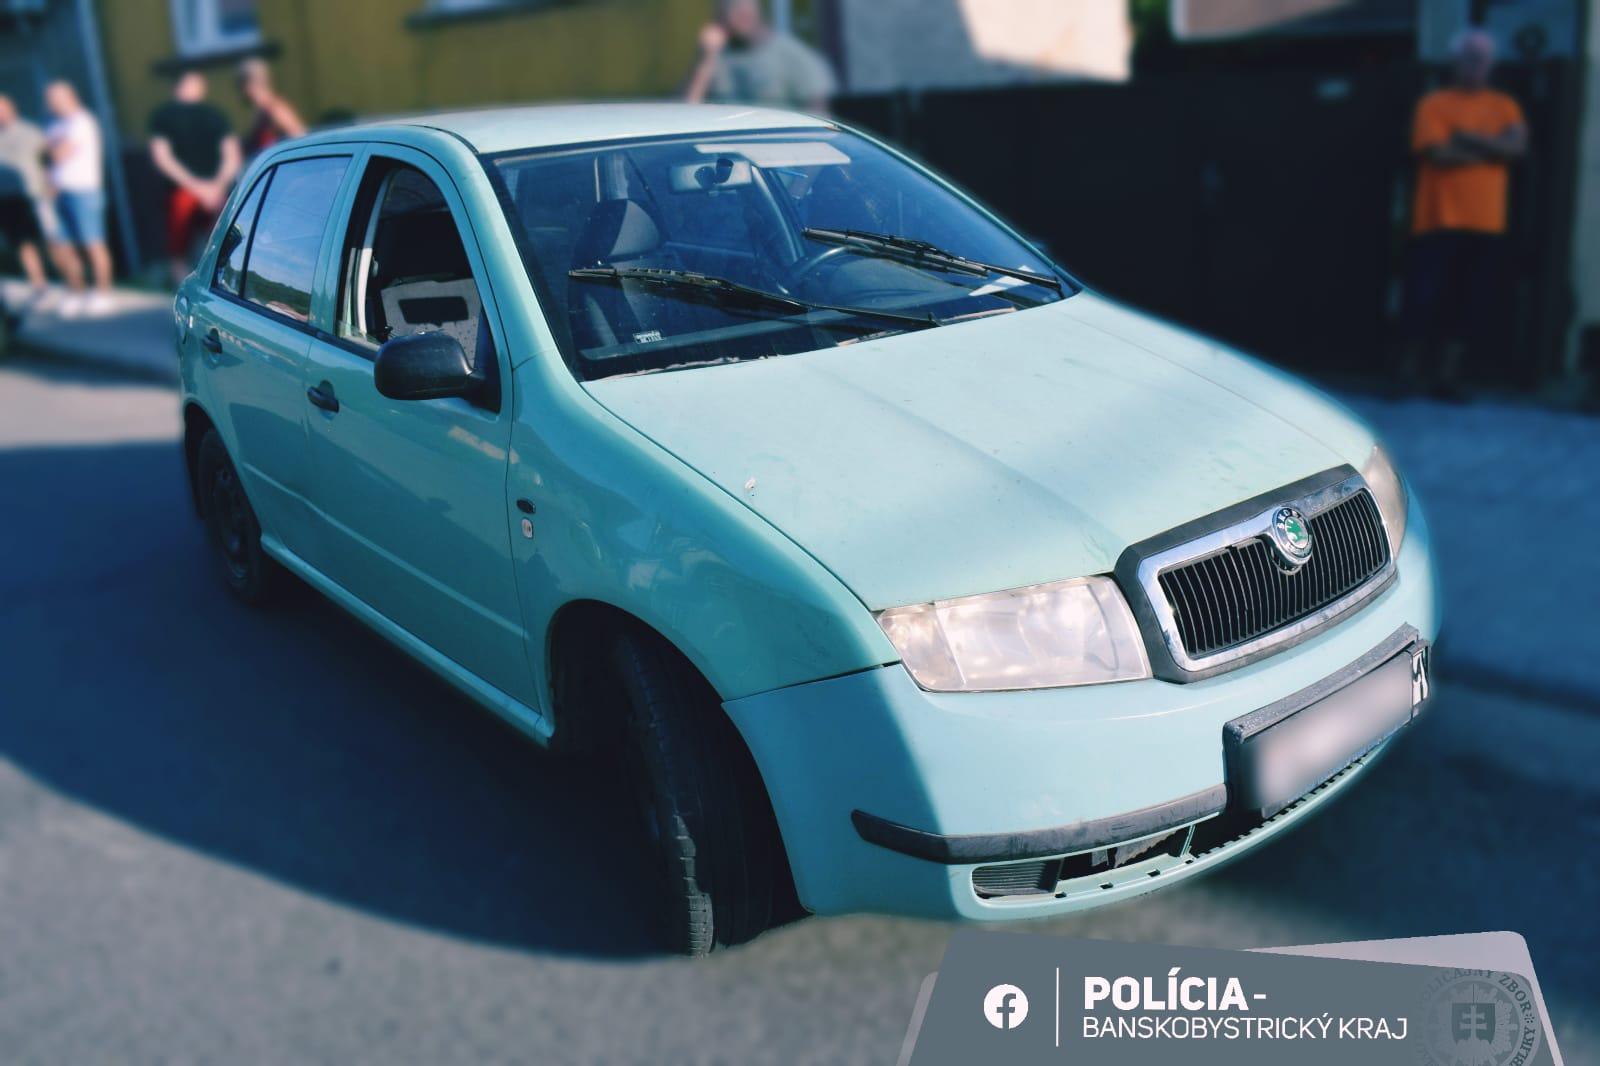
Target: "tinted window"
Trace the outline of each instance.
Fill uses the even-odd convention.
[[[267,177],[263,176],[255,184],[241,205],[224,235],[219,251],[213,283],[217,289],[239,296],[249,244],[249,237],[263,193],[268,183]]]
[[[284,163],[275,168],[250,243],[243,293],[244,298],[301,323],[309,319],[313,278],[324,230],[348,160],[344,158],[320,158]]]
[[[436,331],[448,333],[459,341],[475,366],[482,348],[490,342],[483,324],[482,303],[459,230],[443,194],[431,179],[409,166],[378,163],[365,178],[345,250],[345,266],[337,328],[340,336],[374,347],[393,337]]]

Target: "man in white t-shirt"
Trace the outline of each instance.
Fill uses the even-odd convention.
[[[76,250],[80,246],[88,256],[94,280],[94,291],[85,308],[92,313],[109,309],[112,266],[106,238],[106,198],[104,186],[102,138],[99,123],[81,101],[72,85],[64,80],[50,83],[45,94],[46,108],[55,117],[46,130],[50,165],[49,178],[56,195],[57,233],[49,235],[57,265],[73,290],[80,292],[84,289],[84,271]]]

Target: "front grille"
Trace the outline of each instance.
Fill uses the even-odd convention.
[[[1358,588],[1388,563],[1388,541],[1375,503],[1369,492],[1363,489],[1308,519],[1313,539],[1313,556],[1302,568],[1289,573],[1281,563],[1277,550],[1265,535],[1235,543],[1215,553],[1161,572],[1158,580],[1173,613],[1185,651],[1190,657],[1201,658],[1251,641],[1312,614]]]

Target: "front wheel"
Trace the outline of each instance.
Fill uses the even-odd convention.
[[[198,496],[208,537],[226,583],[233,594],[246,603],[258,604],[269,598],[282,579],[278,566],[262,549],[260,526],[221,438],[214,429],[207,431],[199,447],[197,465]]]
[[[672,950],[695,956],[751,939],[770,926],[789,886],[789,872],[770,803],[754,762],[711,687],[685,659],[653,634],[631,630],[618,638],[611,653],[622,697],[621,759],[646,835],[653,894],[663,934]]]

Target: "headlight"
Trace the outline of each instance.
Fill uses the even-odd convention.
[[[1127,603],[1109,577],[1087,577],[888,610],[877,616],[880,624],[919,686],[932,691],[979,691],[1016,690],[1101,683],[1149,677],[1150,670],[1141,636]]]
[[[1408,498],[1404,484],[1383,447],[1376,444],[1360,472],[1375,499],[1387,529],[1391,556],[1398,557],[1406,526],[1408,510]]]

